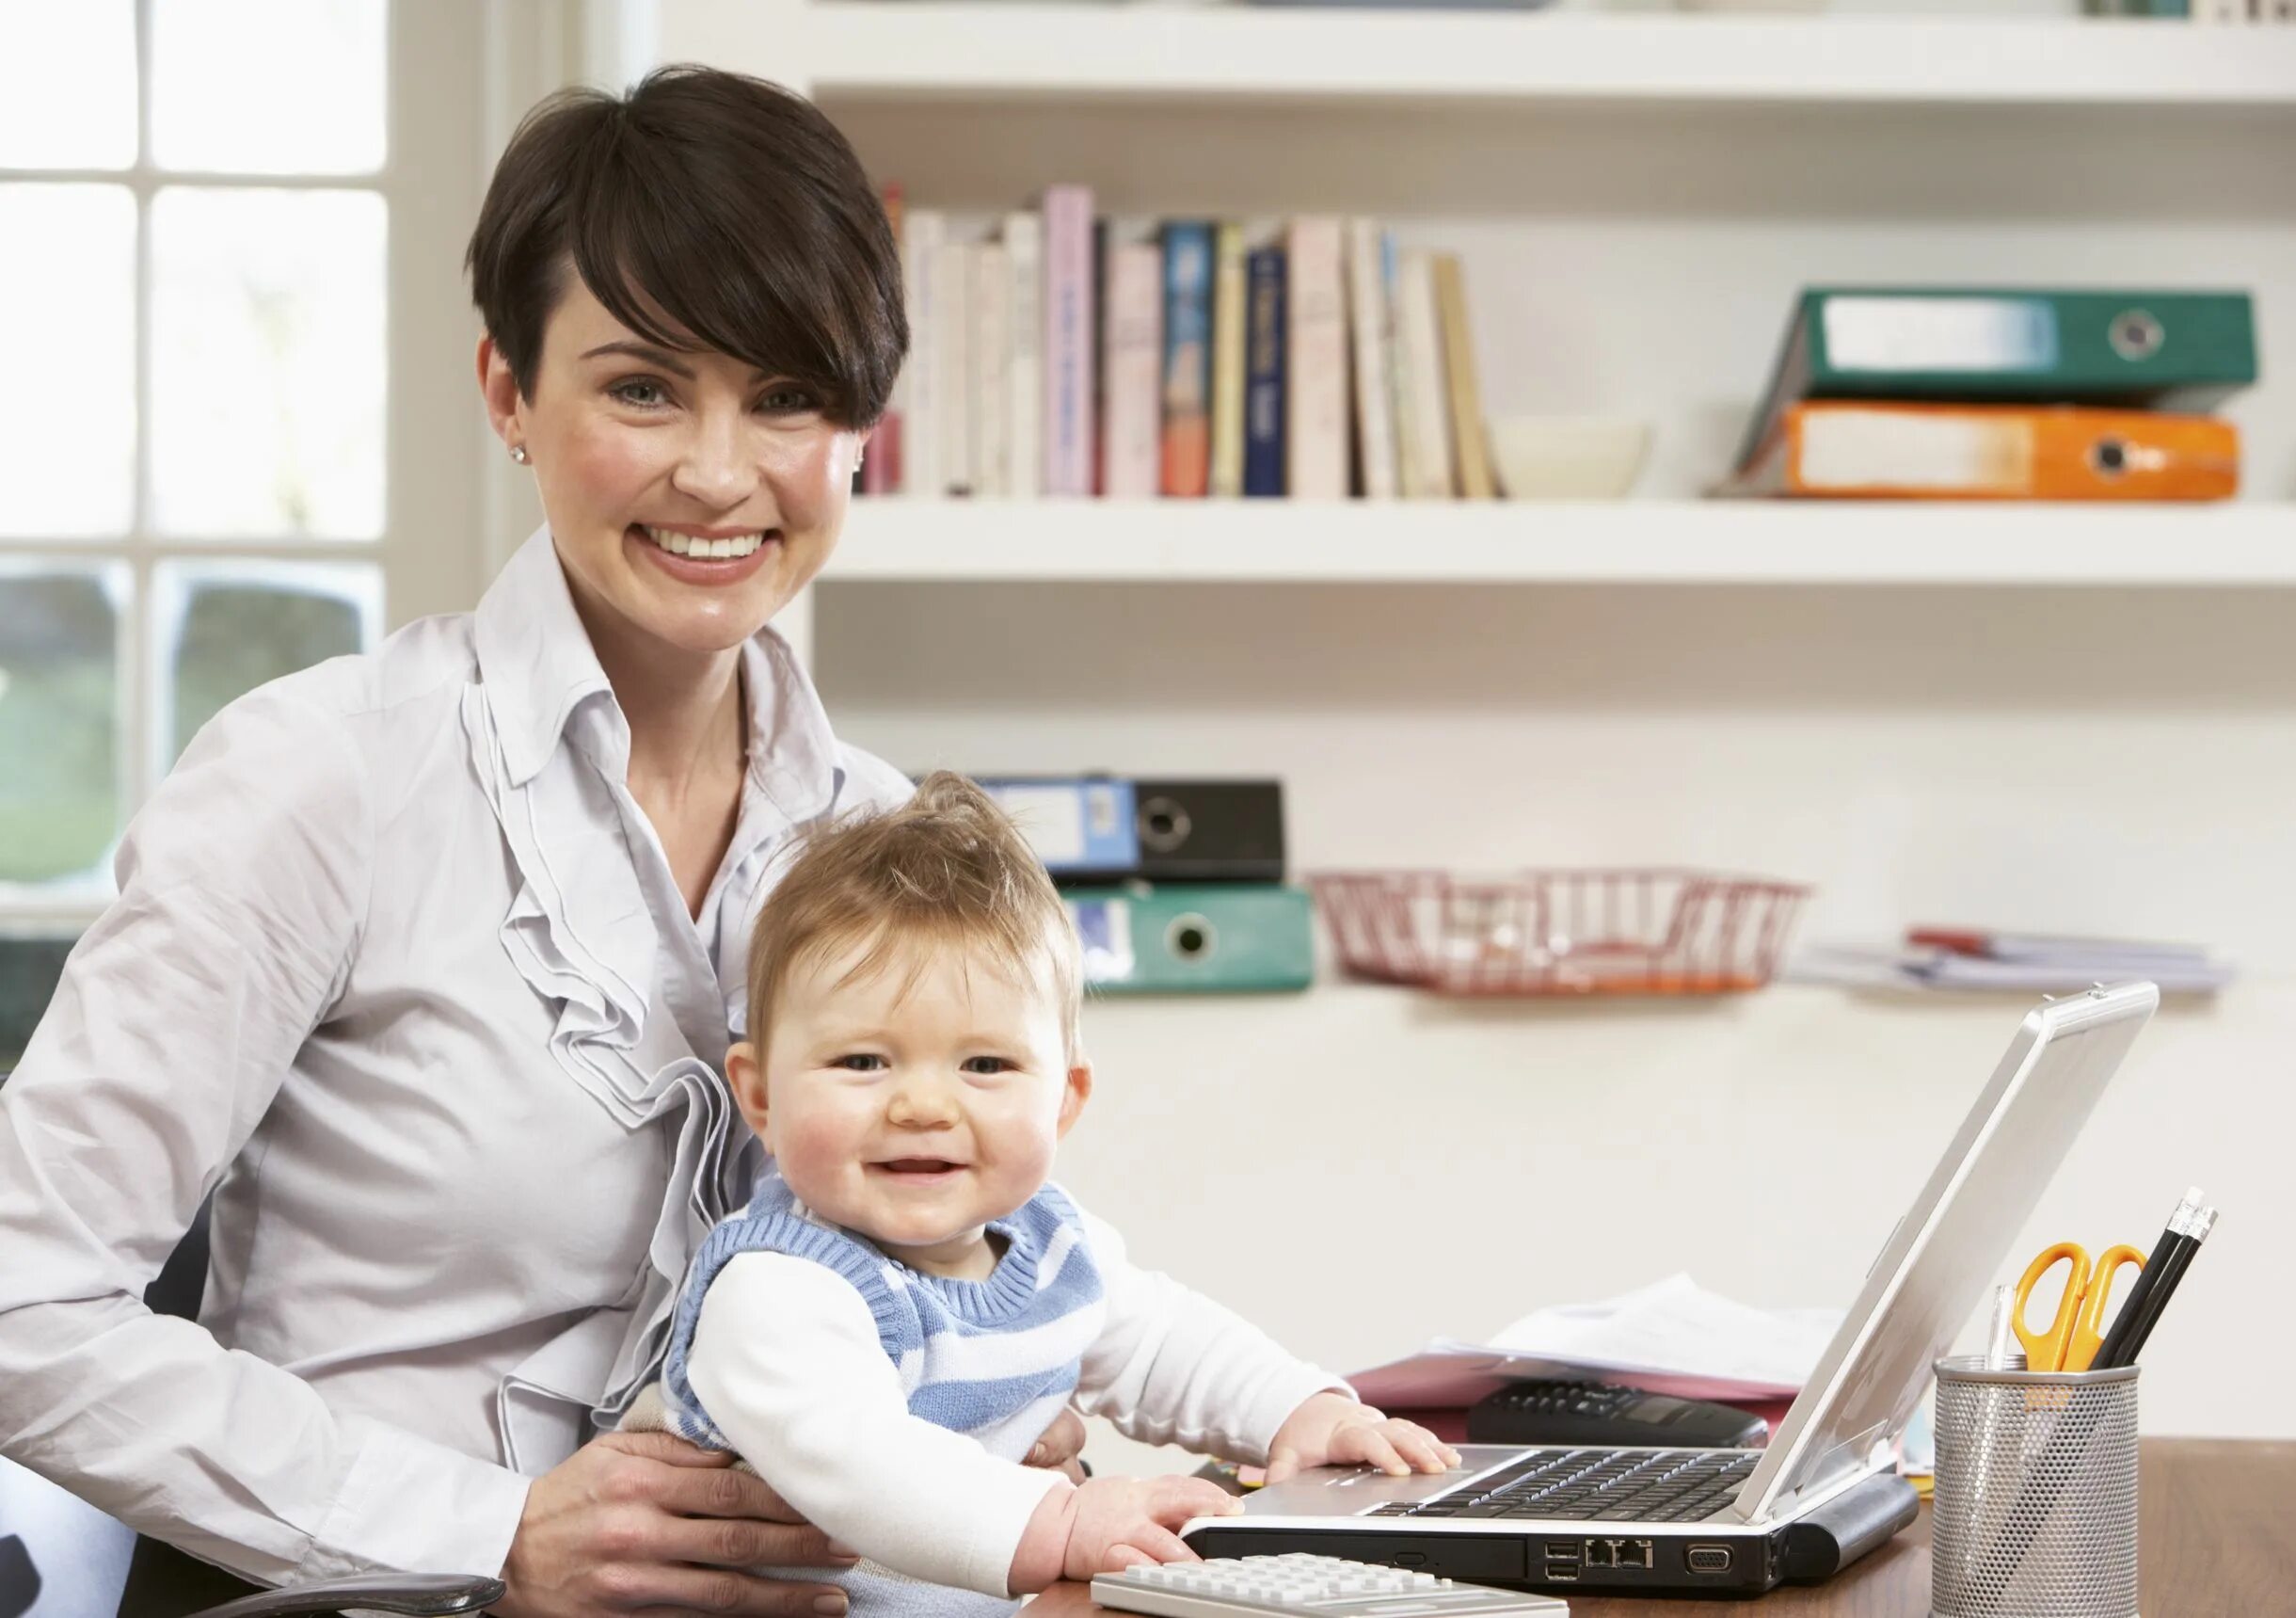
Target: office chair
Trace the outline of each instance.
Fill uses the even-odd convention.
[[[34,1535],[0,1530],[0,1618],[34,1618],[34,1607],[45,1591],[48,1610],[69,1618],[92,1618],[117,1610],[137,1539],[125,1526],[85,1506],[36,1476],[0,1461],[0,1507],[14,1499]],[[456,1575],[384,1575],[355,1578],[259,1592],[188,1614],[184,1618],[289,1618],[352,1608],[432,1618],[476,1612],[502,1597],[506,1587],[497,1578]],[[146,1304],[156,1312],[196,1320],[207,1269],[207,1209],[204,1205],[146,1293]],[[35,1554],[65,1571],[44,1583]],[[152,1541],[145,1548],[167,1550]]]

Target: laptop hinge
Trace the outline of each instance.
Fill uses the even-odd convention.
[[[1889,1442],[1889,1423],[1885,1419],[1834,1446],[1810,1465],[1794,1468],[1791,1474],[1783,1474],[1767,1499],[1758,1503],[1751,1513],[1741,1513],[1742,1520],[1750,1524],[1767,1521],[1778,1515],[1781,1507],[1812,1499],[1871,1470],[1878,1449]],[[1797,1478],[1791,1487],[1780,1487],[1788,1475]]]

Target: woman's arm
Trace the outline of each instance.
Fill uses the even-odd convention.
[[[526,1500],[526,1480],[382,1422],[336,1413],[300,1378],[247,1354],[228,1352],[196,1324],[150,1314],[140,1296],[204,1197],[258,1128],[305,1040],[340,995],[360,938],[373,836],[371,793],[342,718],[274,687],[235,704],[201,733],[132,828],[117,861],[120,896],[82,939],[0,1105],[0,1450],[128,1522],[248,1578],[277,1584],[379,1570],[496,1572]]]
[[[1254,1463],[1267,1461],[1269,1447],[1286,1418],[1314,1395],[1327,1390],[1352,1398],[1347,1384],[1291,1355],[1261,1330],[1223,1306],[1158,1273],[1130,1263],[1120,1235],[1088,1212],[1082,1215],[1091,1253],[1103,1278],[1108,1310],[1106,1325],[1084,1357],[1077,1402],[1086,1414],[1109,1417],[1128,1436]]]

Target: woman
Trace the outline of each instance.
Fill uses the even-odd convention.
[[[534,472],[547,519],[469,617],[413,623],[372,655],[333,662],[251,693],[204,729],[130,832],[120,857],[120,898],[83,939],[0,1107],[0,1450],[141,1529],[245,1578],[283,1584],[369,1571],[502,1572],[510,1615],[682,1607],[777,1613],[841,1612],[837,1590],[748,1578],[744,1566],[821,1564],[836,1555],[757,1481],[661,1435],[600,1437],[651,1370],[691,1244],[744,1190],[757,1159],[710,1068],[741,1030],[746,933],[779,853],[807,822],[906,795],[898,771],[836,740],[803,669],[765,623],[825,562],[907,342],[895,243],[854,153],[806,103],[751,79],[669,69],[621,99],[574,92],[530,116],[499,164],[470,246],[483,395],[511,457]],[[139,1293],[212,1186],[214,1258],[199,1328],[148,1314]],[[1071,1418],[1039,1448],[1064,1465],[1082,1437]]]

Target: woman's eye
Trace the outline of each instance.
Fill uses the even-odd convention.
[[[638,379],[617,383],[610,390],[611,395],[622,402],[643,409],[656,409],[668,402],[666,390],[657,381]]]
[[[799,388],[775,388],[759,400],[758,409],[771,413],[781,414],[807,412],[818,409],[818,403],[811,392]]]
[[[878,1055],[868,1053],[851,1053],[838,1058],[831,1065],[849,1071],[863,1072],[880,1071],[885,1066],[885,1059]]]
[[[964,1064],[964,1069],[966,1073],[976,1075],[995,1075],[1016,1070],[1016,1065],[1001,1057],[981,1056],[969,1059]]]

